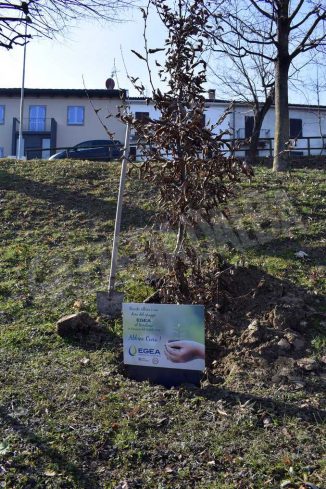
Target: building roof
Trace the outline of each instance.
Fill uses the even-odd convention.
[[[52,89],[43,88],[24,88],[24,95],[27,97],[51,97],[56,98],[61,97],[70,98],[68,97],[91,98],[121,98],[121,93],[127,95],[127,90],[125,89],[118,90],[118,89],[111,90],[103,89],[60,89],[56,88]],[[0,88],[0,96],[5,97],[20,97],[21,92],[21,88]],[[326,110],[326,105],[310,105],[306,104],[290,103],[288,107],[292,108],[316,110]],[[206,98],[207,103],[225,104],[230,105],[232,100],[215,99]],[[149,99],[145,97],[130,96],[128,99],[131,101],[145,102]],[[239,101],[233,101],[236,105],[249,106],[249,102]]]
[[[60,97],[75,97],[86,98],[90,97],[97,98],[121,98],[121,94],[126,94],[126,90],[122,89],[123,90],[91,89],[52,89],[30,88],[24,88],[24,95],[28,97],[51,97],[55,98]],[[21,88],[0,88],[0,96],[11,97],[20,97],[21,92]]]

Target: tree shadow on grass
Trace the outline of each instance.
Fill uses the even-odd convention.
[[[70,461],[69,458],[58,450],[50,446],[49,442],[44,437],[37,434],[16,418],[11,417],[4,407],[0,406],[0,420],[9,427],[27,442],[35,446],[40,452],[41,456],[43,456],[51,463],[55,463],[61,472],[72,478],[79,488],[86,489],[94,488],[95,489],[100,487],[97,480],[87,474],[79,467]]]
[[[275,238],[264,244],[259,244],[256,246],[252,246],[251,248],[257,256],[264,256],[268,255],[270,257],[291,259],[305,263],[307,263],[312,266],[322,266],[326,264],[325,251],[325,247],[319,246],[304,245],[300,239],[296,240],[282,237],[280,238]],[[308,256],[302,260],[294,255],[300,251],[304,251]],[[321,232],[314,235],[314,240],[326,238],[325,232]]]
[[[105,200],[98,197],[77,191],[68,190],[52,184],[32,180],[22,176],[1,170],[0,173],[0,190],[15,191],[32,198],[41,199],[50,203],[56,209],[64,207],[66,211],[75,211],[82,212],[89,220],[108,221],[115,219],[116,205],[116,196],[110,200]],[[137,206],[132,206],[125,204],[123,208],[122,229],[126,229],[130,227],[137,227],[146,225],[154,214],[152,211],[143,209]]]
[[[200,390],[200,395],[210,401],[225,401],[227,405],[234,406],[239,406],[239,404],[250,403],[255,404],[255,411],[263,410],[279,418],[286,416],[296,417],[310,422],[314,424],[319,424],[325,420],[326,420],[326,410],[309,406],[298,406],[292,403],[279,400],[272,397],[266,397],[248,393],[239,392],[213,386],[209,386]]]
[[[99,333],[78,334],[72,335],[68,337],[63,338],[66,344],[75,347],[85,350],[90,352],[100,350],[114,351],[118,348],[122,350],[122,341],[121,337],[114,333],[104,330],[103,332]],[[118,350],[117,358],[120,358],[120,353]]]

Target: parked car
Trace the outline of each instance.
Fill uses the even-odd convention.
[[[71,148],[68,148],[57,153],[51,156],[48,160],[63,159],[65,158],[82,160],[101,161],[107,161],[117,159],[121,157],[122,153],[122,143],[117,140],[91,140],[82,142]]]

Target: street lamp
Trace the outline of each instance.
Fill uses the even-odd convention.
[[[18,145],[17,158],[22,160],[23,156],[22,152],[23,140],[22,134],[23,132],[23,127],[24,105],[24,94],[25,76],[26,56],[27,34],[27,27],[28,23],[31,23],[31,19],[27,16],[26,15],[25,22],[25,40],[23,56],[23,60],[22,81],[21,87],[20,108],[20,116],[19,130]]]

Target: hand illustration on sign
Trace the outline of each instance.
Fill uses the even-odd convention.
[[[205,359],[205,348],[203,344],[194,341],[184,340],[179,340],[175,341],[170,341],[165,344],[165,354],[168,360],[174,363],[185,363],[193,360],[200,359]]]

